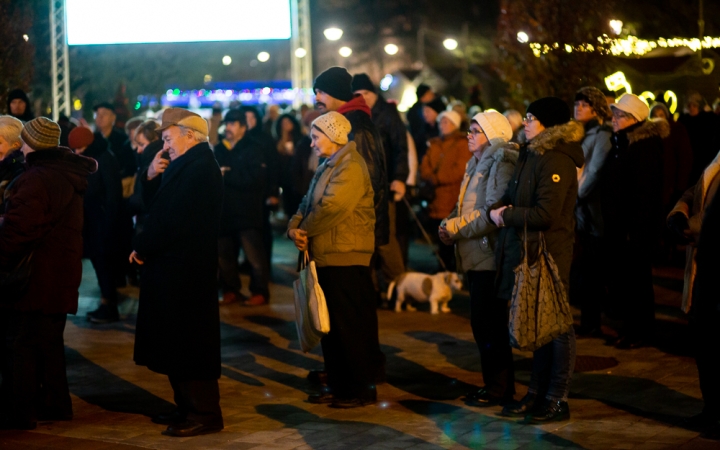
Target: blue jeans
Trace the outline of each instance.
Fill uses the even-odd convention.
[[[576,356],[576,343],[574,331],[572,326],[568,332],[559,336],[549,343],[538,349],[533,354],[532,374],[528,392],[543,396],[552,401],[567,401],[570,381],[573,373]]]

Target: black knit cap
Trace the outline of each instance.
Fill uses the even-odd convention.
[[[351,85],[353,93],[359,90],[365,90],[373,92],[377,92],[375,87],[368,75],[364,73],[360,73],[353,76]]]
[[[442,99],[438,97],[437,97],[432,101],[431,102],[424,104],[427,106],[431,108],[437,112],[438,114],[445,110],[446,106]]]
[[[331,67],[317,76],[312,90],[320,90],[338,100],[346,102],[352,100],[353,96],[352,86],[352,77],[344,67]]]
[[[247,122],[245,112],[238,109],[230,109],[225,115],[224,120],[223,118],[223,123],[234,122],[239,122],[243,126],[247,126]]]
[[[569,107],[562,99],[555,97],[546,97],[535,101],[530,104],[527,109],[527,112],[537,118],[544,127],[547,128],[558,125],[564,124],[570,121],[571,117],[571,112]]]
[[[416,89],[416,95],[418,99],[422,98],[422,96],[426,93],[431,90],[431,87],[425,84],[420,84]]]

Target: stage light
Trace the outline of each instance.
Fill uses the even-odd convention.
[[[307,55],[307,51],[304,48],[300,47],[301,48],[297,48],[294,53],[297,58],[303,58]]]
[[[342,36],[344,31],[340,29],[335,27],[331,27],[324,30],[324,36],[329,40],[334,41],[339,40]]]
[[[227,66],[231,64],[232,63],[232,59],[229,55],[225,55],[222,59],[222,61],[223,65]]]
[[[400,48],[396,45],[391,43],[389,44],[387,44],[384,48],[385,52],[390,55],[394,55],[398,53],[399,49]]]
[[[453,50],[457,49],[458,45],[458,44],[457,40],[450,38],[443,40],[443,44],[445,48],[449,50]]]
[[[261,52],[257,55],[257,60],[261,62],[267,62],[270,58],[270,54],[267,52],[263,52],[265,51]]]
[[[339,50],[339,54],[343,57],[347,58],[348,57],[352,54],[352,49],[348,47],[341,47]]]

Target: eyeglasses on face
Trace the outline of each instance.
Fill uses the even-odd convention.
[[[485,134],[482,130],[478,130],[470,129],[467,131],[467,135],[468,137],[472,136],[474,137],[476,136]]]
[[[528,124],[538,120],[536,117],[531,114],[527,114],[527,116],[522,120]]]

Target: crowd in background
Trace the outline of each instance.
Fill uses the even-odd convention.
[[[426,85],[417,86],[417,102],[403,117],[366,74],[353,75],[335,66],[315,79],[316,105],[299,109],[235,105],[226,112],[214,108],[205,135],[221,174],[223,191],[215,250],[218,270],[214,282],[219,304],[265,305],[270,301],[273,231],[287,225],[287,235],[301,251],[310,248],[320,263],[320,283],[327,292],[335,328],[363,330],[356,335],[331,335],[323,342],[326,370],[311,375],[330,388],[308,400],[348,408],[376,402],[375,383],[383,381],[385,359],[378,346],[376,306],[388,306],[383,287],[407,271],[409,242],[419,234],[411,218],[417,214],[436,242],[440,270],[464,272],[471,299],[471,323],[482,361],[485,386],[465,397],[474,406],[504,405],[503,415],[530,418],[536,423],[568,419],[567,397],[574,364],[576,336],[604,337],[619,350],[652,345],[655,331],[652,266],[675,262],[686,246],[687,262],[683,310],[690,314],[701,350],[697,357],[705,408],[701,420],[716,423],[720,416],[720,392],[716,386],[719,303],[710,286],[717,263],[714,224],[719,206],[713,201],[720,183],[720,136],[716,132],[720,119],[697,93],[688,95],[683,113],[676,118],[662,102],[650,106],[632,93],[619,97],[593,87],[580,87],[574,99],[542,98],[529,104],[525,115],[512,109],[501,113],[444,99]],[[181,127],[184,116],[166,127],[165,118],[132,118],[121,124],[112,103],[95,105],[93,127],[64,118],[57,123],[33,117],[26,93],[16,90],[8,95],[8,115],[0,117],[0,264],[13,265],[12,256],[28,238],[10,230],[19,200],[13,194],[38,195],[44,165],[69,171],[75,179],[57,185],[67,196],[47,200],[85,212],[75,217],[64,216],[38,230],[62,240],[57,223],[82,231],[82,257],[92,262],[102,297],[87,318],[96,325],[120,320],[118,287],[144,282],[138,264],[128,263],[128,256],[147,240],[146,223],[155,234],[149,189],[157,190],[148,173],[173,167],[163,132],[168,126]],[[517,267],[523,258],[524,232],[533,254],[542,242],[552,256],[570,300],[581,308],[581,322],[534,352],[531,389],[521,401],[515,403],[512,355],[507,336],[508,309]],[[3,332],[17,337],[43,327],[50,341],[62,343],[61,317],[78,309],[68,280],[78,279],[77,267],[69,265],[63,281],[56,273],[37,278],[27,308],[15,308],[14,324],[5,319]],[[63,394],[46,407],[51,416],[70,417],[66,381],[55,389]],[[53,309],[46,299],[51,282],[68,287],[64,307]],[[612,338],[603,327],[602,313],[621,325]],[[250,274],[249,297],[243,295],[239,273],[246,267]],[[373,307],[359,315],[348,303],[365,301]],[[326,205],[335,203],[360,215],[349,218]],[[14,388],[4,374],[2,395],[12,398]],[[358,195],[339,188],[344,183],[359,183]],[[29,406],[10,402],[30,419],[35,417]],[[318,193],[318,183],[339,189],[332,195]],[[41,260],[44,245],[35,250],[34,261]],[[333,231],[315,219],[321,213]],[[359,286],[353,293],[344,288],[354,282]]]

